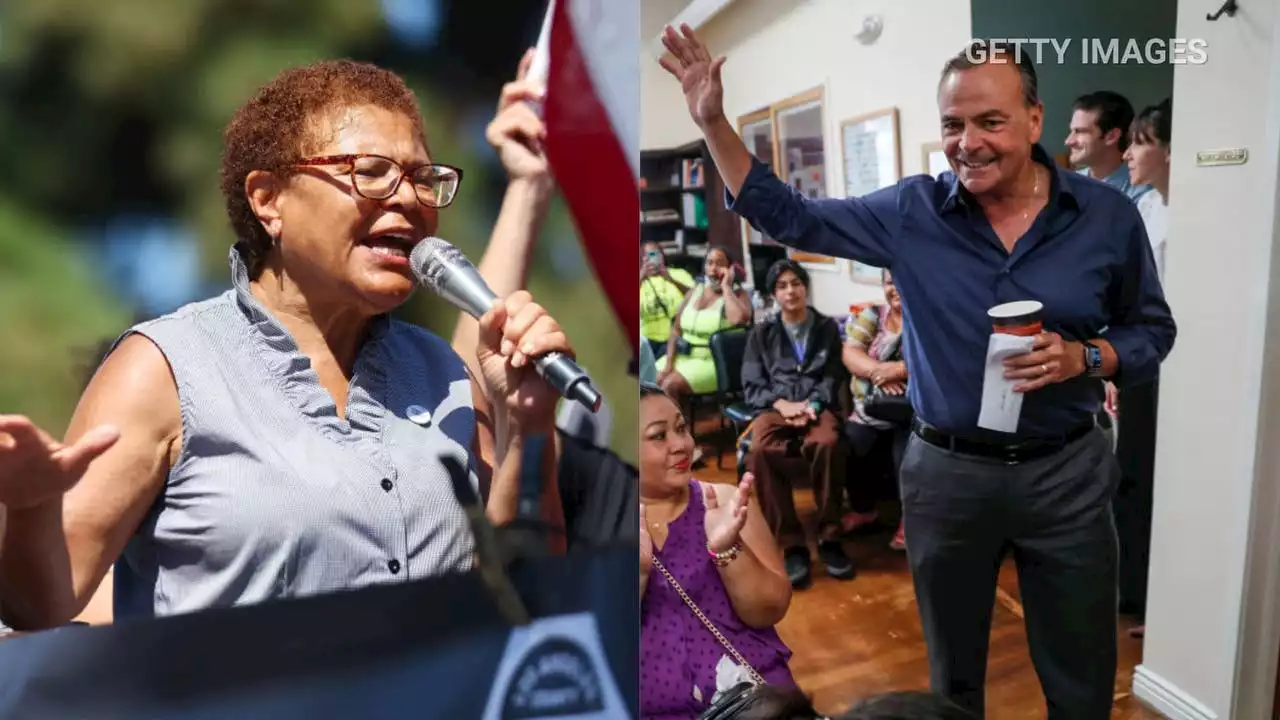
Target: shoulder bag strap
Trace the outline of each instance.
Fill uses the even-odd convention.
[[[660,571],[666,580],[676,591],[684,602],[735,660],[739,665],[747,670],[757,685],[765,685],[766,681],[731,644],[728,640],[715,626],[697,606],[681,586],[656,557],[652,561],[654,567]]]

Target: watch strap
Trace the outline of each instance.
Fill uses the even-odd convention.
[[[1102,369],[1102,357],[1100,349],[1095,345],[1086,341],[1082,343],[1083,347],[1084,361],[1086,374],[1091,377],[1101,377]]]

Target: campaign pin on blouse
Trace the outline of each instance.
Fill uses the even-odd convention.
[[[412,405],[406,408],[406,415],[407,419],[414,423],[424,427],[430,425],[431,421],[431,414],[426,408],[419,405]]]

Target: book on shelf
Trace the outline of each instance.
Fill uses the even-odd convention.
[[[658,208],[660,209],[645,210],[641,212],[641,217],[640,222],[645,224],[668,223],[677,222],[681,220],[680,212],[673,208]]]
[[[700,158],[692,158],[682,160],[681,184],[685,189],[701,189],[704,185],[704,161]]]
[[[705,199],[701,195],[693,193],[683,193],[683,223],[685,227],[703,229],[707,228],[708,224]]]
[[[670,255],[676,255],[683,254],[685,247],[685,242],[683,230],[676,230],[671,239],[659,241],[659,244],[665,254]]]

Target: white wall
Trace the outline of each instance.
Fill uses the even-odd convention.
[[[970,5],[968,0],[914,0],[908,3],[879,0],[736,0],[699,31],[713,53],[728,56],[723,72],[726,113],[731,120],[814,87],[824,87],[828,195],[841,196],[843,179],[838,127],[842,120],[895,105],[899,112],[903,175],[921,172],[921,145],[940,138],[935,92],[940,70],[945,60],[963,48],[970,36]],[[647,50],[641,61],[642,105],[641,148],[668,148],[700,137],[688,114],[678,83],[656,64],[656,59]],[[830,314],[845,313],[850,304],[883,299],[879,286],[852,282],[843,262],[837,272],[817,266],[813,273],[813,303],[819,311]],[[649,39],[685,4],[671,0],[644,0],[642,26]],[[885,29],[877,42],[865,47],[852,38],[867,14],[881,14]]]
[[[1203,66],[1177,66],[1174,79],[1173,168],[1166,290],[1180,328],[1177,344],[1162,370],[1149,601],[1143,663],[1135,675],[1135,693],[1173,718],[1266,718],[1275,677],[1277,590],[1277,469],[1280,465],[1280,358],[1275,357],[1280,327],[1280,259],[1275,257],[1278,158],[1280,151],[1280,48],[1276,44],[1279,15],[1274,3],[1248,2],[1237,17],[1205,22],[1207,5],[1181,2],[1176,37],[1207,39],[1209,58]],[[1238,147],[1250,150],[1248,164],[1231,167],[1196,167],[1196,151]]]

